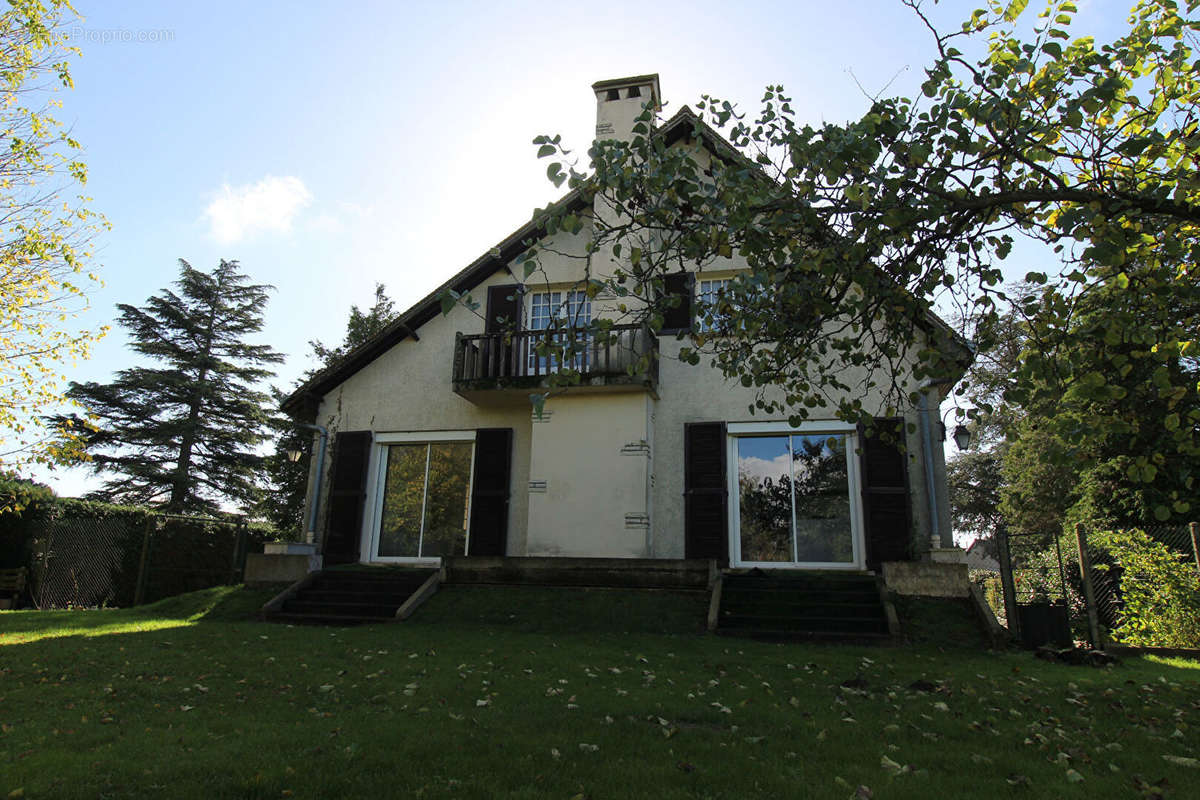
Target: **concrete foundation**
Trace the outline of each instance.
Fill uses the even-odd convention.
[[[965,563],[966,554],[962,548],[956,547],[942,547],[929,550],[929,557],[930,561],[948,564],[954,564]]]
[[[887,562],[881,565],[886,588],[890,591],[903,595],[964,598],[970,596],[970,590],[966,563],[948,563],[937,561],[920,561],[916,562]]]
[[[711,586],[716,576],[715,562],[711,560],[541,557],[454,557],[442,559],[447,584],[497,584],[559,586],[582,586],[705,590]]]
[[[309,574],[321,570],[323,563],[323,555],[297,553],[293,554],[282,553],[247,554],[243,581],[248,585],[279,583],[290,583],[300,580]]]

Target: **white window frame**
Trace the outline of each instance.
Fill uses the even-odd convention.
[[[857,451],[860,445],[857,427],[852,424],[835,420],[814,420],[793,427],[784,421],[727,423],[726,453],[728,497],[727,507],[729,538],[730,566],[736,568],[843,570],[858,571],[865,569],[865,530],[862,501],[860,466]],[[852,562],[766,562],[744,561],[741,556],[740,516],[740,489],[738,479],[738,439],[745,437],[776,435],[815,435],[820,434],[844,435],[846,439],[847,489],[849,493],[852,554]]]
[[[427,566],[441,566],[441,557],[420,557],[379,556],[378,552],[387,465],[387,446],[395,444],[429,444],[470,441],[474,445],[477,433],[473,430],[435,430],[429,431],[387,432],[375,434],[368,464],[368,479],[366,489],[366,502],[361,539],[365,561],[377,563],[394,563]],[[468,485],[466,514],[467,522],[465,549],[469,554],[471,498],[474,482],[475,450],[473,445],[471,456],[471,473]]]
[[[732,276],[704,278],[697,275],[695,282],[695,293],[694,300],[696,304],[695,322],[698,332],[709,333],[717,329],[706,323],[704,318],[701,314],[701,303],[715,306],[720,293],[728,287],[733,278]],[[715,289],[705,289],[705,284],[716,285]]]
[[[554,319],[567,319],[572,303],[580,304],[587,309],[586,320],[577,314],[578,319],[571,320],[573,325],[590,324],[594,315],[593,302],[584,289],[568,288],[550,288],[539,291],[527,290],[526,323],[525,330],[529,332],[544,331],[547,327],[533,328],[535,305],[538,297],[549,297],[547,323]],[[557,359],[547,356],[538,356],[534,349],[534,344],[530,339],[524,357],[524,365],[528,375],[537,371],[543,374],[560,371],[564,365]],[[591,354],[590,350],[586,349],[575,355],[571,367],[585,373],[590,368]],[[540,365],[535,368],[535,359],[540,359]]]

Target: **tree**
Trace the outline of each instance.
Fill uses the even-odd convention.
[[[1194,392],[1166,388],[1193,385],[1200,376],[1200,367],[1194,359],[1174,357],[1170,343],[1195,338],[1200,322],[1200,289],[1193,282],[1175,280],[1171,267],[1128,264],[1129,289],[1116,283],[1068,298],[1053,287],[1014,286],[1008,290],[1009,303],[990,329],[979,331],[980,354],[971,371],[970,401],[979,408],[974,447],[947,467],[956,528],[987,538],[1003,522],[1011,531],[1036,535],[1031,543],[1043,547],[1076,521],[1093,527],[1140,526],[1154,521],[1189,520],[1192,478],[1200,471],[1200,450],[1195,439],[1200,403]],[[1012,398],[1025,396],[1014,376],[1023,363],[1037,389],[1018,407]],[[1166,353],[1166,358],[1139,357],[1141,353]],[[1162,441],[1175,441],[1176,447],[1163,450]]]
[[[74,195],[86,182],[86,167],[78,156],[80,146],[52,115],[57,102],[49,97],[56,86],[72,87],[68,56],[79,51],[67,45],[66,26],[75,16],[67,0],[13,0],[0,15],[0,323],[0,466],[11,468],[31,462],[65,461],[77,455],[77,432],[47,430],[42,416],[49,407],[62,403],[63,365],[88,357],[92,342],[105,331],[73,330],[68,321],[87,307],[86,289],[99,281],[92,267],[91,239],[107,223],[87,206],[88,198]]]
[[[199,271],[180,259],[180,277],[174,284],[177,291],[166,289],[148,299],[145,306],[119,305],[119,323],[129,333],[131,349],[161,366],[122,369],[111,383],[72,384],[68,394],[90,412],[95,422],[86,443],[95,471],[119,474],[94,495],[105,500],[158,505],[174,513],[213,513],[229,502],[248,507],[258,498],[257,484],[263,459],[257,450],[266,437],[268,395],[256,388],[273,374],[269,366],[283,360],[271,347],[246,341],[261,330],[269,286],[251,283],[236,261],[223,261],[210,273]]]
[[[1200,288],[1193,281],[1177,280],[1174,265],[1129,263],[1124,270],[1126,281],[1115,281],[1070,300],[1049,291],[1027,306],[1030,337],[1040,344],[1022,358],[1030,391],[1009,392],[1025,402],[1025,415],[1016,432],[1004,465],[1006,483],[1004,505],[1010,513],[1038,517],[1046,506],[1047,490],[1065,474],[1072,476],[1063,522],[1108,526],[1141,526],[1153,520],[1185,522],[1190,518],[1194,479],[1200,472],[1200,399],[1195,390],[1200,374],[1200,363],[1179,349],[1178,342],[1195,341],[1200,330]]]
[[[994,320],[1005,297],[999,265],[1021,235],[1053,246],[1064,268],[1027,274],[1028,283],[1052,287],[1061,302],[1042,313],[1069,314],[1072,302],[1098,291],[1131,292],[1131,265],[1146,265],[1160,282],[1194,283],[1198,251],[1200,80],[1192,45],[1199,23],[1168,0],[1139,0],[1126,33],[1107,45],[1068,33],[1076,8],[1066,0],[1049,2],[1026,41],[1021,36],[1024,2],[989,3],[958,30],[940,33],[929,21],[917,0],[905,0],[930,31],[935,51],[919,98],[876,98],[861,120],[812,127],[799,123],[782,86],[768,87],[757,115],[748,118],[728,102],[706,97],[697,105],[704,118],[725,131],[734,148],[707,162],[652,135],[650,110],[641,116],[630,142],[599,141],[589,151],[591,173],[580,171],[558,137],[535,138],[551,179],[595,199],[600,212],[585,219],[563,204],[542,212],[548,230],[585,233],[589,292],[615,293],[625,309],[657,330],[673,302],[664,278],[684,265],[712,268],[737,255],[749,268],[707,314],[737,308],[738,325],[723,336],[695,335],[680,356],[695,363],[706,352],[727,375],[762,389],[756,408],[787,413],[794,422],[827,408],[850,420],[868,415],[859,399],[869,391],[882,392],[892,406],[911,403],[917,382],[953,375],[928,316],[939,298],[957,302],[973,320]],[[1182,338],[1100,356],[1146,364],[1147,389],[1171,408],[1197,391],[1178,371],[1157,369],[1190,354],[1195,340]],[[1088,372],[1071,373],[1061,382],[1042,381],[1040,361],[1022,357],[1009,398],[1026,405],[1097,379]],[[1123,421],[1107,415],[1094,426],[1064,426],[1056,433],[1073,447],[1094,436],[1120,432]],[[1195,421],[1180,419],[1155,446],[1159,452],[1187,454]],[[534,244],[522,259],[527,276],[540,270],[541,245]],[[971,60],[956,46],[984,38],[982,58]],[[1131,317],[1130,342],[1150,335]],[[1051,328],[1083,334],[1063,316]]]
[[[279,532],[303,531],[302,519],[310,460],[303,458],[293,463],[288,457],[288,451],[305,452],[311,444],[312,436],[310,431],[297,427],[293,419],[277,412],[271,422],[276,438],[274,447],[264,464],[267,487],[266,497],[260,508],[260,515],[271,522]],[[343,342],[331,348],[316,340],[311,340],[312,359],[319,365],[306,371],[296,382],[294,389],[320,371],[336,365],[353,350],[369,340],[398,316],[393,300],[387,296],[384,284],[376,283],[373,305],[364,312],[356,305],[351,307]],[[286,394],[275,388],[273,407],[278,408]]]

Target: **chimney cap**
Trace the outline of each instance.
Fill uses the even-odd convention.
[[[605,90],[649,86],[651,91],[651,101],[656,112],[661,111],[661,92],[658,72],[644,75],[602,80],[592,84],[593,90],[598,94]]]

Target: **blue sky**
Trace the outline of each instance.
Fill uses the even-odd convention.
[[[566,141],[586,150],[595,120],[594,80],[658,71],[668,113],[708,92],[753,109],[767,83],[784,83],[803,121],[841,121],[860,115],[870,103],[861,90],[911,94],[919,84],[933,44],[917,18],[895,0],[729,4],[710,2],[568,4],[473,2],[344,4],[308,2],[84,3],[73,41],[84,51],[73,67],[76,89],[64,94],[62,116],[85,147],[93,205],[113,224],[97,244],[104,287],[93,292],[86,323],[111,324],[116,302],[139,304],[176,277],[179,257],[204,270],[222,258],[237,259],[255,280],[275,285],[261,339],[288,356],[277,381],[284,387],[307,367],[308,339],[338,342],[351,304],[369,305],[375,282],[383,282],[399,307],[406,307],[506,236],[555,195],[529,141],[540,133],[561,133]],[[132,363],[122,331],[115,329],[69,377],[102,381]],[[1126,2],[1092,2],[1083,8],[1076,30],[1117,26],[1125,19]],[[85,490],[88,481],[79,469],[42,476],[66,495]],[[967,16],[973,5],[951,1],[929,9],[947,26]]]

